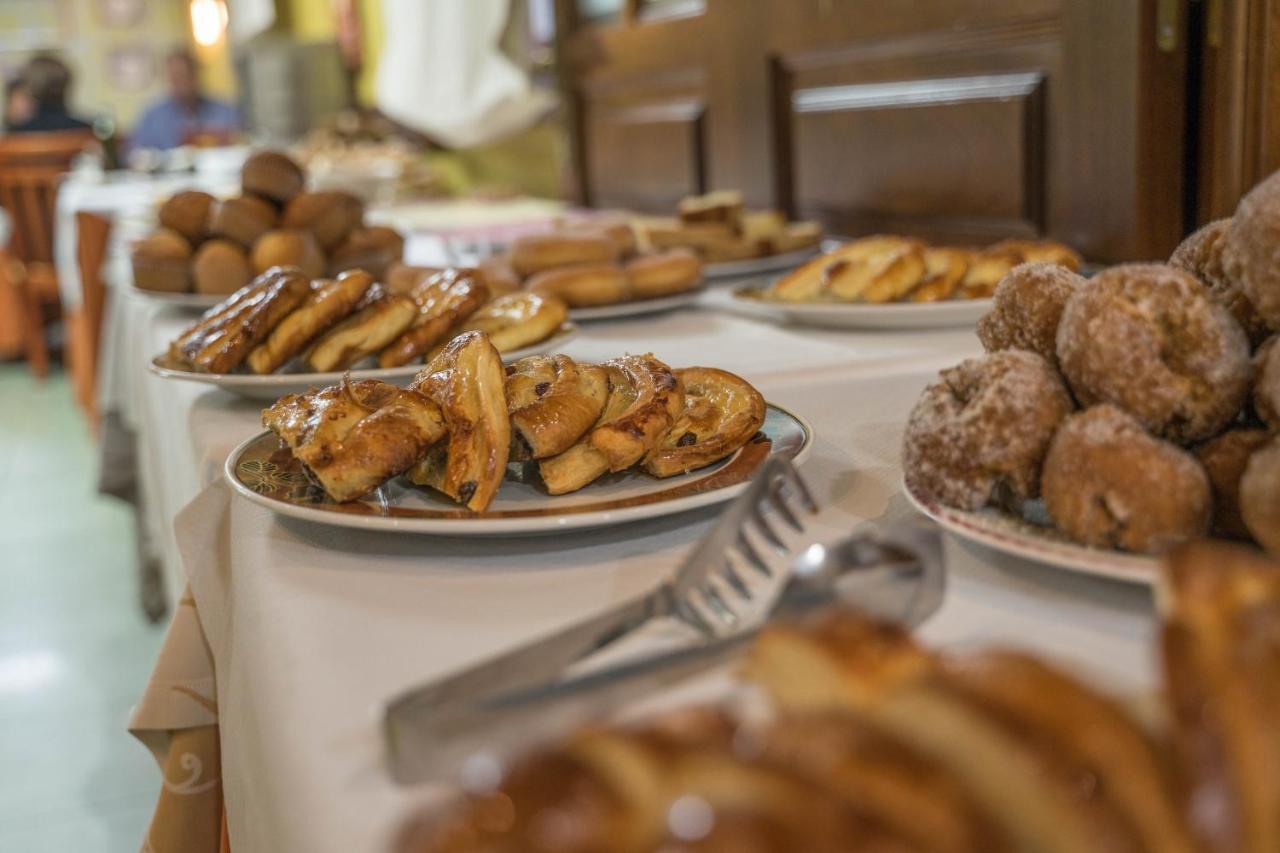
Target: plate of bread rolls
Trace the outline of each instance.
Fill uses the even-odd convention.
[[[480,268],[401,268],[391,270],[384,284],[362,269],[347,270],[334,278],[309,279],[298,267],[273,267],[208,311],[172,341],[167,351],[153,359],[149,368],[163,378],[202,382],[254,399],[275,399],[283,394],[335,383],[345,375],[391,382],[409,380],[454,336],[465,331],[484,331],[503,358],[516,359],[562,345],[577,334],[565,304],[556,298],[527,292],[495,293]]]
[[[877,235],[849,241],[806,263],[764,287],[745,287],[734,290],[730,304],[744,313],[778,321],[839,328],[922,328],[972,325],[991,308],[991,297],[1002,276],[1020,263],[1046,262],[1074,271],[1081,269],[1080,255],[1058,242],[1039,240],[1006,240],[983,249],[933,246],[916,239],[893,235]]]
[[[801,460],[813,442],[812,430],[799,416],[766,401],[746,379],[713,367],[672,368],[651,354],[621,356],[599,364],[577,362],[563,354],[533,355],[506,365],[486,333],[472,330],[455,337],[404,387],[373,379],[345,377],[332,386],[283,396],[263,412],[264,431],[232,451],[225,466],[225,478],[238,493],[281,514],[331,525],[427,534],[500,536],[556,533],[672,514],[728,500],[744,488],[756,467],[774,453]]]
[[[336,190],[306,192],[307,173],[293,159],[278,150],[259,150],[246,159],[241,172],[241,194],[220,200],[199,190],[184,190],[167,199],[158,209],[158,229],[131,245],[132,293],[177,307],[212,308],[249,283],[254,277],[275,266],[296,266],[312,279],[359,267],[380,278],[389,266],[402,258],[405,238],[391,227],[365,224],[365,202],[351,193]]]

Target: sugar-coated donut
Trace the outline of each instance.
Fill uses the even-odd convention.
[[[1270,329],[1280,331],[1280,172],[1276,172],[1257,185],[1241,199],[1233,216],[1226,240],[1225,265],[1228,274],[1239,281],[1247,298]]]
[[[638,257],[623,265],[635,299],[655,298],[683,292],[696,287],[702,279],[702,262],[694,252],[686,249],[674,249]]]
[[[1270,440],[1267,431],[1260,429],[1239,428],[1229,430],[1195,449],[1195,454],[1207,473],[1213,494],[1213,518],[1212,531],[1217,535],[1233,538],[1248,539],[1250,535],[1241,514],[1239,492],[1241,479],[1248,461],[1253,452]]]
[[[585,307],[615,304],[631,298],[631,291],[626,275],[620,266],[610,263],[598,264],[587,264],[550,269],[532,276],[526,283],[526,288],[533,293],[558,297],[571,307]]]
[[[1249,346],[1242,329],[1222,306],[1213,301],[1205,287],[1186,271],[1160,264],[1130,264],[1113,267],[1094,277],[1068,300],[1058,328],[1057,351],[1060,367],[1078,401],[1085,406],[1106,402],[1121,407],[1154,433],[1177,443],[1189,443],[1216,435],[1240,413],[1249,390]]]
[[[1058,374],[1044,358],[1028,351],[1007,350],[968,360],[941,372],[939,380],[927,387],[911,413],[904,437],[904,475],[909,488],[921,497],[971,511],[993,503],[1034,498],[1039,492],[1040,466],[1056,429],[1072,409],[1072,402]]]
[[[512,244],[511,261],[513,267],[519,275],[526,277],[545,270],[574,265],[612,263],[618,259],[619,253],[617,245],[607,237],[599,235],[583,235],[558,232],[549,234],[527,235],[516,239]]]
[[[1202,537],[1208,529],[1212,505],[1209,478],[1195,457],[1177,446],[1151,436],[1136,419],[1117,407],[1105,403],[1068,417],[1055,436],[1044,460],[1041,491],[1049,514],[1061,532],[1086,545],[1156,554],[1184,541]]]
[[[1254,452],[1250,457],[1240,482],[1239,496],[1242,516],[1246,526],[1257,542],[1273,555],[1280,556],[1280,437],[1276,437]]]
[[[214,197],[208,193],[196,190],[189,190],[176,193],[163,203],[158,212],[158,220],[161,226],[177,232],[193,244],[198,244],[207,234],[211,212],[215,201]]]
[[[1272,431],[1280,431],[1280,334],[1266,340],[1254,355],[1254,384],[1252,394],[1252,402],[1255,413]]]
[[[1037,353],[1057,365],[1056,342],[1058,327],[1065,304],[1085,282],[1083,278],[1066,267],[1056,264],[1039,262],[1022,264],[1014,268],[1001,279],[995,290],[993,308],[978,322],[977,335],[988,352],[1010,349],[1024,349]]]
[[[1192,233],[1176,248],[1169,260],[1169,265],[1185,270],[1198,278],[1209,290],[1213,299],[1226,308],[1243,328],[1254,346],[1267,336],[1269,330],[1245,294],[1240,280],[1228,272],[1226,261],[1226,244],[1231,222],[1229,218],[1215,221]]]
[[[272,150],[260,150],[249,156],[244,162],[241,172],[241,184],[244,192],[269,200],[282,206],[304,189],[305,173],[295,161],[281,152]]]

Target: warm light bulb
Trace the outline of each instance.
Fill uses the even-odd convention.
[[[217,44],[222,38],[227,26],[228,14],[224,0],[191,0],[190,7],[191,24],[195,42],[201,46],[208,47]]]

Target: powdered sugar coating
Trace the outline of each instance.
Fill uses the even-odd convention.
[[[1068,300],[1087,281],[1064,266],[1047,263],[1027,263],[1015,267],[1001,279],[995,290],[993,307],[978,323],[977,334],[988,352],[1010,349],[1025,349],[1036,353],[1057,365],[1056,335],[1062,313]]]
[[[1259,544],[1272,554],[1280,557],[1280,437],[1276,437],[1251,455],[1240,483],[1240,496],[1241,510],[1245,524]]]
[[[904,474],[911,491],[950,506],[972,510],[991,504],[999,497],[1030,499],[1038,493],[1040,465],[1055,430],[1073,406],[1059,375],[1045,359],[1028,351],[1008,350],[968,360],[941,373],[938,381],[926,388],[911,414],[904,438]]]
[[[1062,532],[1086,545],[1156,554],[1181,542],[1200,537],[1208,530],[1211,507],[1210,485],[1205,471],[1192,455],[1174,445],[1149,435],[1137,420],[1114,405],[1102,404],[1068,417],[1055,436],[1043,464],[1042,491],[1048,513]]]
[[[1169,265],[1191,273],[1207,287],[1213,299],[1226,308],[1243,328],[1252,344],[1256,344],[1268,335],[1268,329],[1245,294],[1241,281],[1229,273],[1225,261],[1225,247],[1232,220],[1228,218],[1212,222],[1189,235],[1175,250],[1168,260]]]
[[[1084,406],[1107,402],[1124,409],[1150,431],[1177,443],[1190,443],[1219,433],[1240,411],[1248,394],[1250,372],[1248,343],[1242,329],[1223,307],[1213,302],[1203,284],[1185,271],[1159,264],[1132,264],[1113,267],[1095,277],[1068,301],[1058,330],[1057,347],[1060,367],[1077,400]]]
[[[1267,431],[1260,429],[1239,428],[1229,430],[1196,448],[1195,454],[1205,470],[1210,482],[1213,498],[1213,513],[1212,532],[1216,535],[1240,539],[1249,539],[1250,535],[1241,515],[1239,493],[1240,481],[1252,453],[1267,442],[1270,437]]]
[[[1224,257],[1225,267],[1229,275],[1239,280],[1246,295],[1268,327],[1274,331],[1280,331],[1280,171],[1260,183],[1240,200],[1228,232]]]
[[[1280,430],[1280,335],[1276,335],[1265,341],[1254,355],[1254,384],[1252,394],[1252,401],[1254,409],[1259,418],[1272,430]]]

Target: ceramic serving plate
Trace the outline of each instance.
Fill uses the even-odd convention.
[[[1073,572],[1105,577],[1132,583],[1153,584],[1158,576],[1159,560],[1151,556],[1094,548],[1075,543],[1047,525],[1047,516],[1042,524],[1031,518],[1021,518],[991,507],[978,511],[966,511],[940,505],[912,492],[903,482],[903,491],[913,506],[949,532],[961,538],[1019,558]]]
[[[624,302],[614,304],[570,309],[569,314],[570,319],[576,322],[615,319],[644,315],[667,311],[694,304],[699,298],[703,288],[693,290],[665,297]]]
[[[731,305],[736,311],[776,322],[791,323],[800,325],[849,329],[899,329],[973,326],[992,306],[992,299],[951,300],[918,303],[912,302],[873,304],[867,303],[791,303],[762,299],[763,288],[739,288],[731,294]]]
[[[737,261],[727,261],[704,264],[704,276],[709,279],[733,279],[753,277],[790,270],[802,264],[820,253],[833,249],[840,241],[825,240],[821,243],[800,250]]]
[[[517,473],[521,466],[509,466],[508,475],[491,507],[483,513],[472,513],[428,489],[415,487],[404,478],[394,479],[357,502],[334,503],[309,480],[299,464],[271,432],[262,433],[238,446],[227,459],[223,474],[233,489],[245,498],[283,515],[332,526],[386,530],[401,533],[491,537],[552,534],[568,530],[602,527],[678,513],[729,500],[744,489],[754,470],[773,453],[798,461],[806,457],[813,440],[812,428],[805,420],[782,407],[770,404],[761,434],[723,462],[680,476],[658,480],[636,470],[607,475],[577,492],[560,496],[548,496],[534,474],[529,482]]]
[[[165,355],[159,355],[152,360],[149,367],[152,373],[167,379],[182,380],[208,384],[249,399],[273,401],[286,394],[303,392],[313,387],[323,387],[340,382],[345,371],[323,372],[288,372],[288,366],[284,371],[262,375],[247,373],[213,374],[190,371],[170,366]],[[503,355],[504,362],[510,363],[525,357],[558,349],[577,335],[577,327],[572,323],[565,323],[556,334],[536,344]],[[391,368],[366,367],[350,369],[352,379],[379,379],[387,382],[401,383],[415,376],[424,366],[419,363]]]

